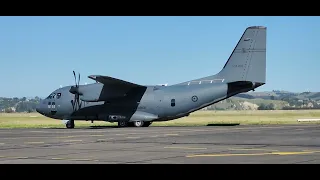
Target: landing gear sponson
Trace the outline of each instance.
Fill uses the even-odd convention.
[[[137,121],[131,122],[123,121],[119,121],[118,123],[118,127],[149,127],[152,123],[153,122],[145,121]],[[66,126],[66,128],[71,129],[73,129],[75,126],[74,120],[64,120],[64,122]]]
[[[123,121],[119,121],[118,123],[118,127],[146,127],[150,126],[152,122],[146,121],[137,121],[131,122]]]

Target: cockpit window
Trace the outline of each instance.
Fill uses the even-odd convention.
[[[58,98],[58,100],[61,96],[61,93],[56,93],[58,94],[55,93],[53,93],[49,95],[46,99],[51,99]]]

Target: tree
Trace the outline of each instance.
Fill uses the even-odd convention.
[[[12,108],[6,108],[5,111],[5,113],[12,113],[13,112]]]
[[[269,103],[271,104],[267,105],[266,109],[269,110],[274,110],[275,108],[273,103]]]
[[[265,110],[266,108],[267,107],[263,104],[262,104],[256,109],[261,110]]]

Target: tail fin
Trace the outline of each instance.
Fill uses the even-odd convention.
[[[257,83],[265,84],[266,80],[266,27],[258,26],[253,26],[247,28],[227,61],[223,68],[215,77],[216,78],[224,79],[224,82],[249,81]]]
[[[242,81],[251,82],[256,86],[260,86],[266,83],[266,32],[267,28],[262,26],[251,26],[246,29],[226,63],[220,72],[214,75],[209,76],[185,82],[177,84],[189,84],[193,82],[199,83],[199,81],[208,82],[220,82],[229,83]]]

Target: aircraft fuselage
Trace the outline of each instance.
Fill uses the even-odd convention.
[[[111,98],[107,101],[91,102],[80,100],[80,109],[76,104],[73,108],[74,95],[69,92],[71,86],[67,86],[56,90],[49,96],[43,100],[37,110],[46,116],[57,119],[91,120],[99,120],[112,122],[121,120],[130,121],[139,120],[143,119],[145,121],[164,121],[186,116],[190,113],[222,100],[240,92],[245,92],[255,88],[252,83],[249,82],[234,84],[218,82],[219,83],[208,81],[198,81],[200,82],[187,83],[179,85],[169,86],[150,86],[134,88],[124,95]],[[99,83],[93,83],[95,84],[81,85],[79,88],[91,87],[91,94],[96,94],[92,91],[102,92],[100,86],[104,85]]]

